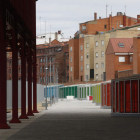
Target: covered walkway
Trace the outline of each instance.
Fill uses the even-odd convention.
[[[0,133],[0,139],[4,139],[8,137],[5,136],[9,136],[8,140],[63,140],[131,140],[131,139],[135,140],[140,138],[140,134],[139,131],[140,127],[140,123],[139,118],[121,117],[111,117],[110,114],[111,110],[109,109],[100,109],[100,107],[89,101],[79,101],[75,100],[73,101],[69,101],[63,100],[65,101],[60,101],[51,107],[49,107],[47,111],[45,110],[34,116],[35,117],[30,116],[30,119],[22,121],[26,121],[20,124],[9,124],[12,125],[12,126],[10,130],[1,130]]]

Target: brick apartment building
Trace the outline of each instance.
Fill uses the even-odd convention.
[[[109,39],[112,38],[133,38],[133,37],[138,35],[139,33],[140,35],[140,23],[135,24],[130,26],[128,26],[114,30],[113,30],[106,32],[100,33],[96,35],[95,34],[94,43],[95,41],[94,48],[94,78],[95,76],[94,80],[100,81],[105,80],[106,64],[105,60],[106,58],[106,54],[105,56],[106,49],[108,45]]]
[[[88,57],[86,56],[87,54],[83,52],[80,52],[80,49],[82,45],[84,49],[85,48],[87,47],[85,45],[89,44],[88,42],[84,43],[85,39],[81,39],[85,37],[85,35],[95,35],[99,33],[104,32],[122,27],[129,26],[127,25],[132,25],[137,23],[137,19],[130,17],[129,17],[124,14],[124,15],[120,12],[118,12],[116,16],[112,17],[111,15],[107,18],[102,19],[101,16],[98,20],[97,17],[97,13],[94,14],[94,20],[89,21],[82,23],[79,24],[79,31],[76,32],[73,39],[70,40],[70,46],[69,51],[71,51],[70,48],[72,48],[73,52],[69,52],[69,59],[73,60],[71,61],[73,62],[69,62],[70,69],[69,74],[70,78],[69,79],[70,82],[80,81],[84,81],[88,80],[89,81],[94,79],[91,77],[95,77],[96,76],[91,76],[89,75],[94,75],[94,67],[95,67],[92,61],[87,62],[90,64],[82,64],[86,61],[80,62],[81,56],[79,56],[84,54],[83,58],[84,58]],[[90,52],[90,56],[94,55],[94,49],[91,49],[95,46],[89,45],[89,50],[93,50],[91,51]],[[88,70],[89,68],[88,73],[84,73],[86,72],[84,68],[82,68],[86,66],[87,66]],[[85,49],[82,50],[85,51]],[[76,50],[78,49],[79,51]],[[92,60],[95,58],[91,59]],[[94,42],[94,39],[93,40]]]
[[[54,78],[53,75],[53,65],[54,63],[54,68],[57,68],[58,72],[58,82],[61,83],[68,82],[69,80],[69,74],[68,76],[69,71],[68,66],[69,68],[69,51],[68,53],[69,46],[68,42],[60,42],[55,39],[51,42],[51,46],[50,44],[41,44],[36,46],[36,55],[37,61],[36,59],[37,65],[37,83],[44,84],[46,83],[46,69],[45,71],[46,65],[46,55],[47,53],[48,75],[48,82],[50,82],[50,72],[49,74],[50,66],[50,59],[51,61],[51,81],[53,82]],[[9,56],[8,54],[7,65],[7,79],[10,80],[12,79],[12,54],[10,54]],[[18,65],[18,78],[20,81],[21,77],[21,61],[19,56]],[[28,73],[28,67],[26,64],[26,70]],[[28,78],[26,75],[26,79],[28,80]]]
[[[109,41],[106,52],[106,80],[109,80],[122,77],[131,76],[133,75],[133,59],[134,61],[133,54],[133,38],[111,38]]]

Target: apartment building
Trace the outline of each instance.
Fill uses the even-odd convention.
[[[94,78],[95,78],[94,70],[95,66],[94,61],[93,63],[91,62],[95,59],[94,54],[95,56],[94,46],[90,45],[89,49],[86,49],[85,51],[86,45],[87,43],[88,45],[88,40],[86,43],[86,41],[88,37],[85,38],[84,36],[87,35],[95,35],[104,32],[122,27],[129,26],[137,23],[137,19],[130,17],[129,17],[124,14],[124,15],[120,12],[118,12],[116,16],[112,17],[112,15],[111,15],[107,18],[101,18],[97,19],[97,13],[94,13],[94,20],[89,21],[82,23],[79,24],[79,31],[78,31],[74,34],[74,38],[70,40],[70,44],[72,49],[72,52],[69,47],[69,55],[70,60],[69,63],[70,69],[69,74],[70,78],[69,81],[72,82],[76,80],[77,81],[88,81],[93,79]],[[89,58],[87,59],[86,53],[87,54],[89,54]],[[81,51],[81,46],[83,46],[83,51]],[[93,42],[95,42],[93,38]],[[93,46],[93,49],[90,49],[92,48]],[[74,67],[75,65],[76,67],[76,68]],[[78,48],[78,53],[77,51]],[[76,66],[79,65],[78,67]],[[74,52],[75,51],[77,52]],[[104,52],[105,54],[105,51]],[[91,57],[92,56],[94,57]]]
[[[133,38],[110,38],[107,48],[106,53],[106,80],[109,80],[122,77],[131,76],[133,75]]]
[[[117,15],[112,17],[112,15],[108,15],[110,16],[107,18],[103,18],[103,20],[100,16],[98,20],[97,18],[97,13],[94,13],[94,20],[89,21],[82,23],[80,23],[79,27],[79,31],[84,34],[97,34],[98,32],[107,31],[114,29],[116,29],[122,27],[129,26],[137,23],[137,19],[135,18],[134,18],[127,16],[121,12],[117,12]]]
[[[140,23],[137,23],[137,24],[130,26],[129,26],[122,28],[106,32],[105,33],[103,32],[97,35],[95,35],[94,53],[95,54],[94,57],[94,68],[95,66],[94,73],[94,77],[95,77],[94,79],[98,81],[106,80],[106,75],[105,77],[106,73],[105,74],[106,70],[106,56],[105,54],[110,37],[111,38],[133,38],[133,37],[138,35],[139,33],[140,35]]]

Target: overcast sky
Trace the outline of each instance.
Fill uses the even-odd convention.
[[[46,21],[46,32],[50,32],[50,24],[52,32],[56,32],[60,29],[64,35],[65,38],[69,38],[71,35],[73,38],[74,33],[78,30],[79,30],[79,23],[85,22],[94,19],[94,12],[97,12],[97,17],[101,16],[101,18],[105,18],[106,16],[106,4],[108,4],[108,16],[111,12],[111,5],[112,7],[113,16],[115,16],[117,12],[125,12],[125,5],[127,6],[126,11],[126,15],[128,16],[135,17],[135,19],[139,13],[140,15],[140,1],[138,0],[38,0],[36,4],[37,10],[36,18],[37,22],[37,35],[40,34],[40,16],[41,18],[41,33],[45,33],[45,22],[43,21]]]

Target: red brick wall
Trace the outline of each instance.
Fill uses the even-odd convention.
[[[115,55],[113,54],[110,54],[106,55],[106,80],[114,79],[115,75],[115,69],[114,65],[115,59]]]
[[[134,36],[133,41],[133,74],[140,74],[140,37],[135,38]]]
[[[119,15],[117,16],[111,17],[102,19],[98,19],[97,22],[97,24],[86,24],[87,29],[86,27],[86,34],[96,34],[97,31],[105,31],[112,30],[112,28],[113,26],[115,30],[117,27],[117,21],[118,23],[118,29],[120,24],[123,25],[123,20],[124,22],[123,17],[123,15]],[[85,23],[81,24],[80,23],[80,28],[79,30],[83,32],[81,33],[85,33],[85,32],[82,31],[82,26],[85,26]],[[132,25],[137,22],[134,22],[136,21],[131,20],[131,25]],[[128,18],[126,18],[126,26],[128,26]],[[107,29],[104,28],[104,25],[107,25]]]
[[[71,39],[69,42],[69,82],[72,82],[76,79],[79,79],[79,39]],[[70,52],[70,48],[72,47],[72,52]],[[72,57],[72,62],[70,62],[70,58]],[[71,72],[70,68],[71,69],[72,66],[72,72]],[[72,77],[72,81],[71,80]]]

